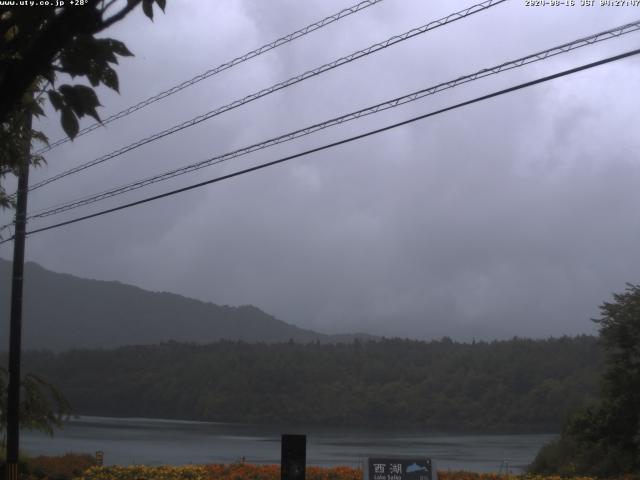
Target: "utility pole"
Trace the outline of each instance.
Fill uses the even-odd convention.
[[[14,250],[13,259],[9,345],[7,424],[6,464],[6,480],[18,480],[19,440],[20,375],[22,314],[23,280],[26,224],[29,167],[31,151],[31,143],[32,115],[28,107],[25,114],[23,137],[25,143],[24,148],[24,157],[19,161],[18,170],[18,178],[17,199],[15,216]]]

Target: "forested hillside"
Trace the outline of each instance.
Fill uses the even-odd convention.
[[[73,348],[108,348],[136,344],[155,344],[170,340],[186,342],[208,343],[223,339],[253,342],[284,342],[292,339],[297,342],[338,342],[374,338],[369,335],[325,335],[286,323],[251,305],[235,307],[217,305],[166,292],[152,292],[118,282],[93,280],[52,272],[28,261],[25,267],[25,285],[22,341],[25,349],[67,350]],[[9,332],[9,303],[11,262],[0,259],[0,332]]]
[[[113,350],[84,350],[61,353],[32,352],[24,354],[25,370],[38,373],[59,386],[79,414],[157,417],[242,422],[274,422],[304,424],[344,424],[358,426],[382,425],[421,429],[501,431],[559,431],[566,414],[595,393],[603,355],[594,337],[582,337],[539,340],[517,339],[487,343],[460,344],[447,339],[430,342],[399,340],[334,345],[285,343],[272,345],[223,342],[207,345],[169,343],[153,346],[124,347]]]

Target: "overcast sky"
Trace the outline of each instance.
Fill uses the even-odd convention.
[[[638,121],[640,59],[635,57],[421,121],[360,141],[201,189],[27,238],[27,258],[55,271],[133,284],[149,290],[173,292],[220,304],[252,304],[287,322],[328,333],[360,331],[374,334],[428,338],[447,335],[457,339],[531,337],[596,332],[589,319],[598,315],[598,305],[630,282],[640,283],[640,171]],[[513,0],[293,86],[32,193],[29,210],[41,209],[215,155],[640,18],[639,7],[526,7],[524,0]],[[243,53],[355,3],[348,0],[169,0],[165,15],[157,13],[153,23],[137,11],[104,34],[125,41],[136,57],[123,59],[118,67],[122,95],[100,89],[103,118]],[[47,154],[48,166],[32,172],[32,183],[317,66],[475,3],[471,1],[386,0],[375,6],[225,72]],[[380,114],[125,195],[91,207],[32,223],[34,228],[217,176],[336,140],[577,65],[639,47],[640,33],[632,34],[476,82]],[[38,125],[54,140],[63,135],[56,115],[52,113]],[[0,256],[11,259],[11,245],[2,245]]]

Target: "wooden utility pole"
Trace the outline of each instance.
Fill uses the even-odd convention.
[[[12,279],[10,325],[9,346],[7,424],[6,464],[6,480],[18,480],[19,476],[18,468],[19,454],[19,420],[20,386],[21,341],[22,319],[23,282],[28,186],[31,141],[32,117],[31,112],[27,111],[25,117],[23,136],[25,144],[23,158],[19,161],[17,197],[16,202],[14,244]]]

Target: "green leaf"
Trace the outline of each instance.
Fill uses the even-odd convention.
[[[79,127],[77,119],[74,113],[71,108],[66,107],[62,110],[61,117],[61,123],[64,130],[68,137],[72,139],[76,136],[79,130]]]
[[[63,96],[66,105],[69,105],[78,118],[80,118],[86,114],[91,116],[98,121],[101,121],[96,111],[96,107],[100,106],[97,96],[92,88],[82,85],[68,85],[64,84],[58,89]]]
[[[90,69],[89,61],[96,56],[96,43],[92,36],[85,35],[78,35],[60,52],[59,59],[61,69],[73,77],[74,76],[85,75]]]
[[[121,56],[133,56],[133,54],[126,46],[123,42],[114,39],[108,38],[110,39],[105,39],[108,43],[112,51],[117,54]]]
[[[93,70],[92,70],[87,73],[87,77],[90,81],[91,85],[95,87],[99,85],[101,77],[100,73],[95,69]]]
[[[32,114],[37,117],[44,116],[45,116],[44,112],[40,105],[36,102],[34,102],[32,106]]]
[[[101,77],[101,71],[111,63],[118,64],[117,55],[131,56],[131,54],[123,43],[110,39],[97,39],[90,35],[78,35],[75,39],[60,52],[59,60],[61,69],[65,72],[72,76],[89,76],[91,82]]]
[[[142,6],[144,14],[150,19],[153,20],[153,10],[152,6],[154,0],[142,0]]]
[[[117,63],[117,59],[114,53],[109,41],[106,39],[97,39],[94,46],[95,50],[92,60],[99,64],[106,63]]]
[[[55,109],[57,111],[62,109],[64,105],[64,100],[62,96],[57,91],[53,90],[49,90],[47,93],[49,97],[49,99],[52,105]]]
[[[101,123],[101,119],[95,108],[88,108],[85,113],[95,119],[96,121]]]
[[[44,70],[41,74],[49,83],[54,84],[55,82],[55,74],[54,69],[51,68]]]
[[[32,139],[40,142],[48,146],[49,145],[49,141],[47,136],[42,132],[41,131],[33,130],[32,133]]]
[[[101,80],[104,85],[113,90],[119,93],[119,82],[117,74],[115,70],[111,67],[107,67],[102,71]]]
[[[8,44],[9,43],[13,41],[15,37],[19,34],[20,30],[18,26],[17,25],[13,25],[7,29],[4,34],[4,42]]]
[[[41,155],[32,155],[30,160],[30,164],[34,166],[39,166],[46,165],[46,159]]]

